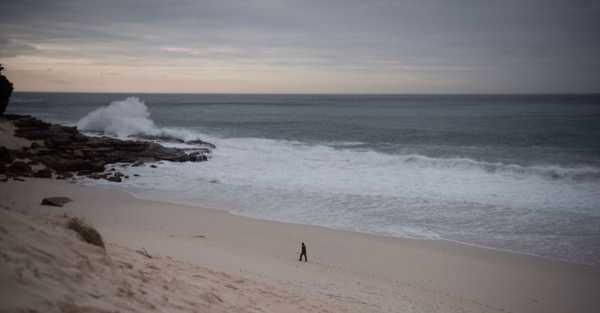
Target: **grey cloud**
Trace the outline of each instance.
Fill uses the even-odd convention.
[[[13,57],[20,55],[34,53],[38,50],[36,48],[28,44],[24,43],[11,39],[3,37],[0,37],[0,58],[4,58]]]
[[[524,79],[517,74],[527,70],[528,77],[537,80],[535,89],[559,88],[562,75],[565,88],[574,84],[566,78],[573,72],[585,78],[588,86],[600,81],[597,57],[600,53],[600,43],[597,39],[600,26],[600,7],[597,1],[576,0],[482,1],[469,0],[349,1],[251,1],[132,1],[79,1],[75,0],[43,1],[2,1],[0,8],[4,18],[0,22],[1,58],[34,53],[52,55],[53,51],[35,49],[36,44],[48,43],[70,45],[78,49],[60,53],[64,56],[88,57],[100,63],[167,64],[175,58],[189,61],[205,59],[244,66],[260,64],[279,67],[312,67],[334,71],[343,70],[439,73],[442,78],[449,72],[459,72],[464,81],[479,81],[485,75],[489,90],[504,84],[502,79]],[[166,51],[163,47],[180,47],[180,51]],[[497,81],[489,77],[490,73],[499,73]]]

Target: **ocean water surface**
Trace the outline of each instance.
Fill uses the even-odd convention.
[[[242,95],[30,93],[16,93],[11,100],[8,113],[31,114],[43,119],[78,126],[82,131],[120,137],[138,134],[167,135],[187,140],[202,139],[217,145],[209,162],[197,163],[162,163],[158,168],[142,167],[125,170],[142,175],[118,184],[98,180],[89,183],[126,189],[140,197],[224,209],[236,214],[271,220],[318,225],[341,229],[411,238],[444,239],[600,266],[600,95],[513,95],[495,96],[473,95]]]

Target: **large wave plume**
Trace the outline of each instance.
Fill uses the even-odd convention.
[[[144,138],[150,136],[175,139],[186,141],[195,140],[199,139],[199,135],[187,130],[178,128],[168,128],[158,127],[151,118],[151,114],[145,103],[137,97],[128,97],[128,98],[111,102],[109,105],[99,108],[89,113],[77,122],[77,128],[83,131],[94,132],[123,138],[130,137],[140,137]]]

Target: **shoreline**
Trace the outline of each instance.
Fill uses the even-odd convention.
[[[185,202],[186,201],[178,202],[171,199],[160,199],[149,196],[147,197],[138,195],[131,191],[125,189],[121,189],[119,185],[97,185],[84,183],[79,185],[94,188],[101,188],[107,190],[113,190],[125,192],[137,199],[145,201],[153,201],[176,205],[186,206],[196,208],[203,210],[212,210],[220,212],[224,212],[231,215],[254,220],[284,224],[315,227],[336,231],[354,233],[386,238],[405,240],[440,241],[449,244],[479,249],[489,250],[493,251],[542,259],[548,261],[557,262],[561,263],[588,267],[593,270],[600,272],[600,265],[596,265],[541,255],[514,250],[499,248],[440,237],[434,238],[420,238],[396,235],[388,233],[380,233],[354,230],[338,228],[323,225],[298,223],[273,219],[255,217],[250,215],[238,214],[232,210],[200,206]]]
[[[593,292],[600,287],[600,272],[592,267],[526,255],[474,247],[442,240],[407,239],[331,229],[324,227],[261,220],[235,215],[222,210],[188,206],[140,199],[127,192],[50,180],[28,179],[24,182],[8,182],[0,192],[4,205],[10,205],[29,212],[50,215],[66,213],[82,217],[92,223],[105,237],[107,241],[135,249],[144,248],[153,253],[165,255],[227,273],[234,273],[293,292],[298,292],[348,307],[350,312],[391,312],[410,307],[407,311],[424,311],[428,307],[438,307],[440,312],[461,312],[455,308],[476,312],[585,312],[600,304]],[[38,204],[42,196],[68,196],[75,200],[63,208],[42,207]],[[305,265],[296,260],[299,241],[307,241],[309,262]]]

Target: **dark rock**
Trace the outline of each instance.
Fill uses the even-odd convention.
[[[0,149],[0,163],[9,164],[16,158],[26,158],[44,165],[49,169],[57,172],[57,177],[66,178],[62,174],[68,172],[76,172],[80,175],[85,176],[105,172],[105,165],[118,163],[124,167],[129,164],[133,166],[141,166],[147,162],[167,161],[178,162],[198,162],[207,160],[210,153],[210,144],[196,140],[195,143],[205,145],[205,148],[196,148],[189,154],[183,149],[165,147],[155,142],[145,141],[122,140],[108,137],[89,137],[82,134],[74,127],[68,127],[44,122],[33,117],[10,114],[3,117],[15,125],[15,135],[29,139],[43,141],[44,145],[33,144],[29,147],[17,150]],[[154,140],[165,140],[169,138],[153,137]],[[118,177],[124,177],[121,173]]]
[[[74,150],[73,152],[73,156],[77,158],[85,158],[85,153],[81,150]]]
[[[12,163],[14,159],[14,156],[12,152],[7,148],[3,146],[1,146],[0,149],[0,163]]]
[[[122,181],[121,177],[115,176],[111,176],[107,178],[108,181],[115,182],[122,182]]]
[[[140,177],[140,175],[138,174],[133,174],[134,177]]]
[[[133,135],[129,136],[130,138],[146,140],[160,141],[164,142],[175,143],[185,143],[185,141],[181,139],[166,135],[151,135],[139,134],[137,135]]]
[[[93,172],[90,172],[92,173],[81,175],[78,176],[86,176],[87,178],[94,179],[99,179],[103,178],[102,174],[97,173]]]
[[[184,143],[192,145],[197,145],[206,146],[212,149],[215,149],[216,147],[214,144],[200,140],[191,140]]]
[[[25,159],[29,157],[28,149],[24,148],[17,150],[12,150],[12,151],[14,154],[15,158]]]
[[[95,171],[91,170],[82,170],[77,172],[77,176],[85,176],[96,175],[97,173]]]
[[[48,129],[39,128],[23,127],[21,128],[17,128],[15,131],[15,136],[22,137],[26,138],[30,140],[44,140],[44,139],[49,137],[49,133]]]
[[[13,91],[13,84],[2,74],[2,70],[5,68],[1,65],[0,66],[0,115],[4,114],[4,113],[9,102],[10,97]]]
[[[30,176],[32,171],[31,167],[26,163],[22,161],[16,161],[9,166],[7,171],[14,174],[24,176]]]
[[[65,146],[70,144],[75,141],[74,136],[77,132],[76,128],[62,126],[60,125],[51,125],[48,131],[48,137],[44,138],[44,142],[45,146],[49,147],[56,146]]]
[[[41,165],[41,164],[40,162],[36,160],[33,160],[27,163],[31,166],[37,165]]]
[[[43,178],[51,178],[52,176],[52,171],[46,168],[47,169],[43,169],[39,170],[33,174],[34,177]]]
[[[38,158],[37,160],[49,167],[57,171],[62,172],[73,172],[78,171],[101,172],[105,169],[103,161],[96,161],[80,159],[70,159],[58,157],[48,155]]]
[[[44,130],[49,129],[51,124],[38,119],[33,117],[29,115],[21,116],[17,115],[13,115],[8,118],[15,118],[13,123],[18,129],[18,131],[37,130]]]
[[[152,168],[157,168],[157,165],[153,164],[149,166]]]
[[[66,197],[47,197],[42,200],[41,205],[52,206],[61,207],[65,204],[72,201],[70,198]]]
[[[69,172],[65,172],[61,174],[56,176],[56,179],[64,179],[62,180],[66,179],[74,177],[73,176],[73,174]]]
[[[197,152],[195,152],[188,155],[189,160],[193,162],[207,161],[208,159],[207,155],[203,153]]]

